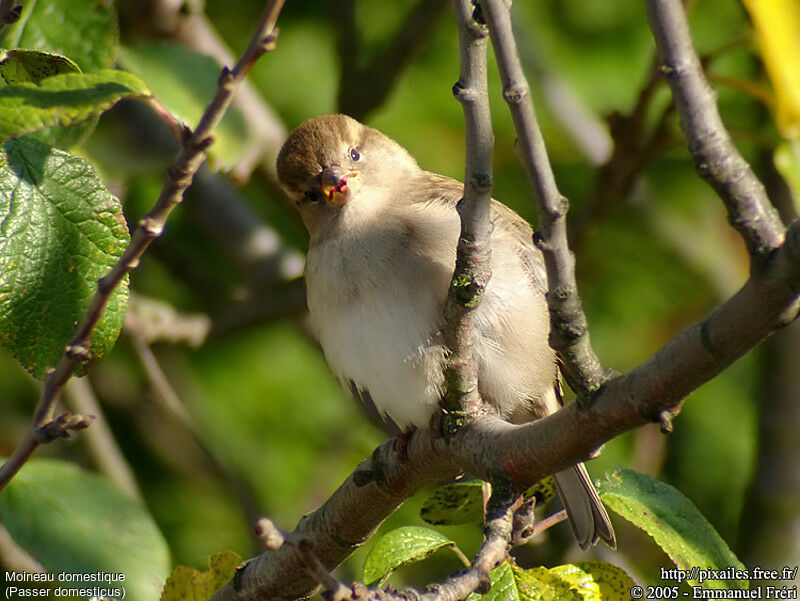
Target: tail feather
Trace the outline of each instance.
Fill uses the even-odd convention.
[[[584,465],[580,463],[566,470],[555,474],[554,478],[576,540],[582,549],[586,549],[601,540],[607,544],[611,549],[616,549],[616,537],[608,515],[591,481]]]

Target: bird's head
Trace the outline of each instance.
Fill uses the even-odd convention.
[[[294,200],[311,234],[327,224],[340,220],[343,214],[357,215],[373,212],[377,205],[396,195],[401,198],[404,190],[419,169],[415,161],[400,145],[381,133],[345,115],[324,115],[307,120],[292,132],[280,150],[277,161],[277,171],[280,182]]]

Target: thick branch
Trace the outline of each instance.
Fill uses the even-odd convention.
[[[672,89],[674,101],[697,171],[714,189],[725,203],[731,223],[743,238],[751,257],[752,269],[761,268],[767,256],[782,243],[783,228],[777,213],[772,206],[761,183],[733,144],[722,122],[716,105],[715,94],[705,79],[700,61],[693,46],[684,9],[680,0],[647,0],[648,17],[658,47],[661,64],[660,69]]]
[[[595,448],[622,433],[649,422],[662,413],[676,408],[691,391],[718,374],[775,329],[785,324],[800,293],[800,221],[787,231],[786,241],[759,274],[753,275],[738,293],[704,319],[690,326],[637,368],[615,379],[595,393],[590,409],[582,410],[573,402],[552,415],[524,425],[513,425],[490,415],[479,416],[470,426],[461,429],[447,444],[428,431],[417,431],[408,442],[408,460],[403,459],[390,441],[382,445],[369,460],[365,460],[323,507],[302,519],[294,534],[311,540],[318,558],[330,570],[366,539],[401,502],[425,484],[434,483],[461,470],[485,479],[490,472],[504,471],[518,483],[525,486],[587,458]],[[239,580],[238,593],[231,582],[216,595],[215,601],[267,598],[295,598],[309,593],[315,585],[297,559],[280,553],[262,555],[250,562]]]
[[[211,134],[230,104],[234,92],[256,61],[274,41],[275,24],[285,0],[271,0],[248,47],[232,70],[224,69],[220,79],[217,93],[203,114],[194,132],[187,132],[180,155],[169,170],[167,180],[155,205],[140,221],[127,248],[109,272],[99,280],[96,292],[74,338],[66,345],[64,355],[55,369],[47,376],[31,428],[13,455],[0,469],[0,491],[10,481],[42,441],[37,434],[45,424],[51,423],[55,406],[66,383],[80,364],[90,358],[91,337],[112,294],[130,272],[137,267],[142,256],[152,242],[162,234],[168,215],[181,202],[184,192],[207,155],[206,151],[213,141]]]
[[[382,521],[422,486],[438,480],[454,477],[460,469],[440,437],[434,438],[427,429],[416,433],[410,439],[403,458],[393,440],[385,442],[368,459],[364,460],[332,496],[317,510],[302,518],[292,534],[296,540],[305,539],[313,546],[315,554],[326,568],[331,570],[371,537]],[[237,577],[215,594],[212,601],[280,599],[292,599],[308,595],[318,584],[307,572],[304,564],[291,549],[283,547],[276,552],[269,551],[251,560]]]
[[[535,113],[528,84],[522,68],[512,30],[509,8],[505,0],[481,0],[496,56],[503,84],[503,95],[508,103],[517,134],[517,148],[532,185],[537,195],[541,234],[538,244],[543,253],[548,276],[548,303],[551,319],[551,344],[558,352],[564,364],[564,373],[571,387],[578,392],[598,389],[608,379],[608,374],[600,363],[591,346],[585,317],[578,294],[574,266],[574,257],[568,246],[566,219],[568,203],[558,190]]]
[[[491,234],[490,205],[493,185],[491,168],[494,138],[492,131],[486,72],[487,29],[473,19],[473,5],[471,0],[456,0],[459,37],[460,63],[460,79],[453,87],[454,95],[462,105],[465,120],[466,142],[465,181],[464,195],[458,206],[461,224],[461,232],[457,249],[456,264],[444,311],[445,318],[444,339],[450,354],[446,374],[447,388],[444,401],[445,410],[474,413],[480,405],[478,390],[477,368],[473,353],[474,339],[474,311],[491,276],[489,239]]]

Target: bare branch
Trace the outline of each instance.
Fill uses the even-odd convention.
[[[356,9],[354,0],[344,0],[335,4],[333,9],[340,24],[336,29],[339,34],[338,45],[340,64],[340,76],[338,110],[362,121],[385,102],[400,75],[416,54],[429,39],[448,4],[447,0],[419,0],[393,38],[382,51],[378,52],[374,60],[366,66],[361,66],[358,61],[361,50],[360,38],[356,23]]]
[[[371,535],[385,517],[422,485],[439,481],[461,471],[483,479],[491,472],[506,473],[522,487],[585,459],[600,445],[628,430],[658,419],[662,412],[676,409],[687,394],[719,373],[793,315],[790,311],[800,294],[800,220],[788,230],[786,240],[762,273],[753,276],[737,294],[701,321],[689,327],[637,368],[611,381],[594,395],[594,401],[588,409],[580,409],[572,402],[550,416],[522,425],[512,425],[493,415],[479,415],[468,427],[462,428],[446,443],[428,430],[415,432],[408,442],[407,458],[402,458],[389,440],[361,465],[323,506],[301,520],[293,535],[311,539],[318,558],[331,570]],[[301,564],[280,552],[257,557],[249,563],[237,592],[230,583],[215,596],[215,601],[253,599],[272,596],[295,597],[310,593],[315,583],[304,576]]]
[[[578,294],[574,267],[575,259],[568,246],[566,219],[568,203],[558,190],[535,113],[528,84],[521,65],[512,30],[509,7],[505,0],[481,0],[496,56],[503,84],[503,95],[508,104],[517,133],[517,148],[537,196],[542,238],[535,240],[543,253],[548,276],[548,303],[551,319],[551,344],[558,352],[564,364],[564,375],[575,392],[598,390],[610,375],[600,363],[591,346],[586,320]]]
[[[414,432],[403,454],[391,440],[384,443],[368,458],[364,460],[331,497],[317,510],[302,518],[292,533],[296,540],[307,539],[313,546],[315,554],[326,568],[330,571],[373,535],[378,526],[405,500],[426,484],[454,477],[461,470],[441,437],[434,437],[429,430]],[[213,601],[247,601],[273,597],[294,598],[308,595],[318,583],[307,574],[304,564],[288,549],[282,548],[277,551],[264,553],[251,560],[237,577],[215,594]]]
[[[513,530],[515,510],[519,508],[522,502],[522,496],[516,488],[505,486],[493,491],[487,509],[487,518],[484,530],[484,541],[470,567],[466,571],[451,576],[440,585],[433,586],[431,592],[420,595],[421,601],[459,601],[473,592],[486,593],[491,586],[490,571],[506,559]]]
[[[149,346],[138,332],[128,332],[143,369],[154,392],[154,398],[163,411],[188,433],[201,451],[216,475],[236,496],[248,525],[253,523],[260,514],[255,494],[247,484],[217,454],[208,443],[205,435],[198,426],[174,389]]]
[[[329,572],[313,552],[313,545],[306,539],[297,540],[290,534],[283,533],[272,521],[266,518],[262,518],[257,522],[256,533],[262,539],[269,550],[275,551],[285,545],[291,546],[305,565],[307,573],[322,587],[322,596],[329,601],[340,601],[353,598],[353,591],[338,580]]]
[[[0,563],[5,569],[19,572],[36,573],[45,573],[46,571],[40,563],[35,559],[25,550],[19,546],[2,524],[0,524]]]
[[[659,50],[660,70],[672,89],[674,102],[698,172],[715,190],[725,203],[731,223],[744,240],[751,258],[751,268],[757,270],[764,267],[768,255],[781,245],[783,238],[783,228],[777,213],[772,206],[761,183],[733,144],[722,122],[716,105],[715,94],[705,79],[700,61],[693,46],[684,9],[680,0],[649,0],[646,2],[649,21]]]
[[[456,8],[459,36],[460,63],[460,79],[453,87],[454,95],[462,105],[465,120],[466,150],[464,195],[458,205],[461,227],[456,257],[456,263],[444,310],[445,319],[444,336],[446,346],[450,352],[445,377],[447,385],[443,403],[446,411],[474,414],[480,406],[481,400],[478,391],[477,365],[473,355],[474,337],[474,311],[491,276],[489,239],[491,234],[490,205],[493,186],[492,173],[492,159],[494,136],[492,131],[486,71],[487,30],[473,18],[474,7],[471,0],[456,0]]]
[[[104,475],[120,490],[134,500],[142,502],[142,495],[133,472],[117,443],[107,421],[88,378],[72,378],[65,387],[65,400],[67,405],[76,412],[84,414],[91,414],[97,416],[92,427],[87,430],[82,439],[85,443],[90,457],[97,468]]]
[[[168,178],[154,207],[140,221],[127,248],[112,269],[99,280],[96,292],[74,338],[66,345],[64,355],[54,370],[47,375],[31,428],[18,448],[0,469],[0,489],[1,491],[43,441],[40,434],[42,428],[52,421],[55,406],[65,385],[76,368],[90,357],[91,337],[113,292],[130,272],[137,267],[142,256],[151,243],[162,233],[169,214],[181,202],[183,195],[206,156],[206,151],[213,141],[211,134],[229,106],[237,86],[244,78],[260,56],[274,44],[275,25],[285,0],[272,0],[267,6],[250,44],[232,70],[224,69],[220,78],[217,93],[206,109],[194,132],[187,132],[180,155],[168,171]]]

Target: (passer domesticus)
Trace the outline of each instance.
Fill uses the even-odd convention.
[[[401,430],[428,427],[444,388],[445,349],[442,340],[443,310],[454,268],[460,221],[455,207],[463,194],[463,183],[422,170],[406,150],[382,133],[344,115],[324,115],[305,121],[289,136],[276,162],[279,180],[295,202],[311,238],[306,268],[307,299],[311,322],[331,368],[344,383],[363,396],[371,399],[379,413],[393,421]],[[475,313],[479,394],[505,419],[520,424],[554,412],[560,405],[556,356],[548,343],[549,319],[545,297],[546,275],[541,254],[533,245],[530,225],[510,209],[494,199],[490,210],[495,227],[491,236],[491,278]],[[582,463],[554,475],[578,543],[584,549],[600,540],[615,547],[614,530]]]

